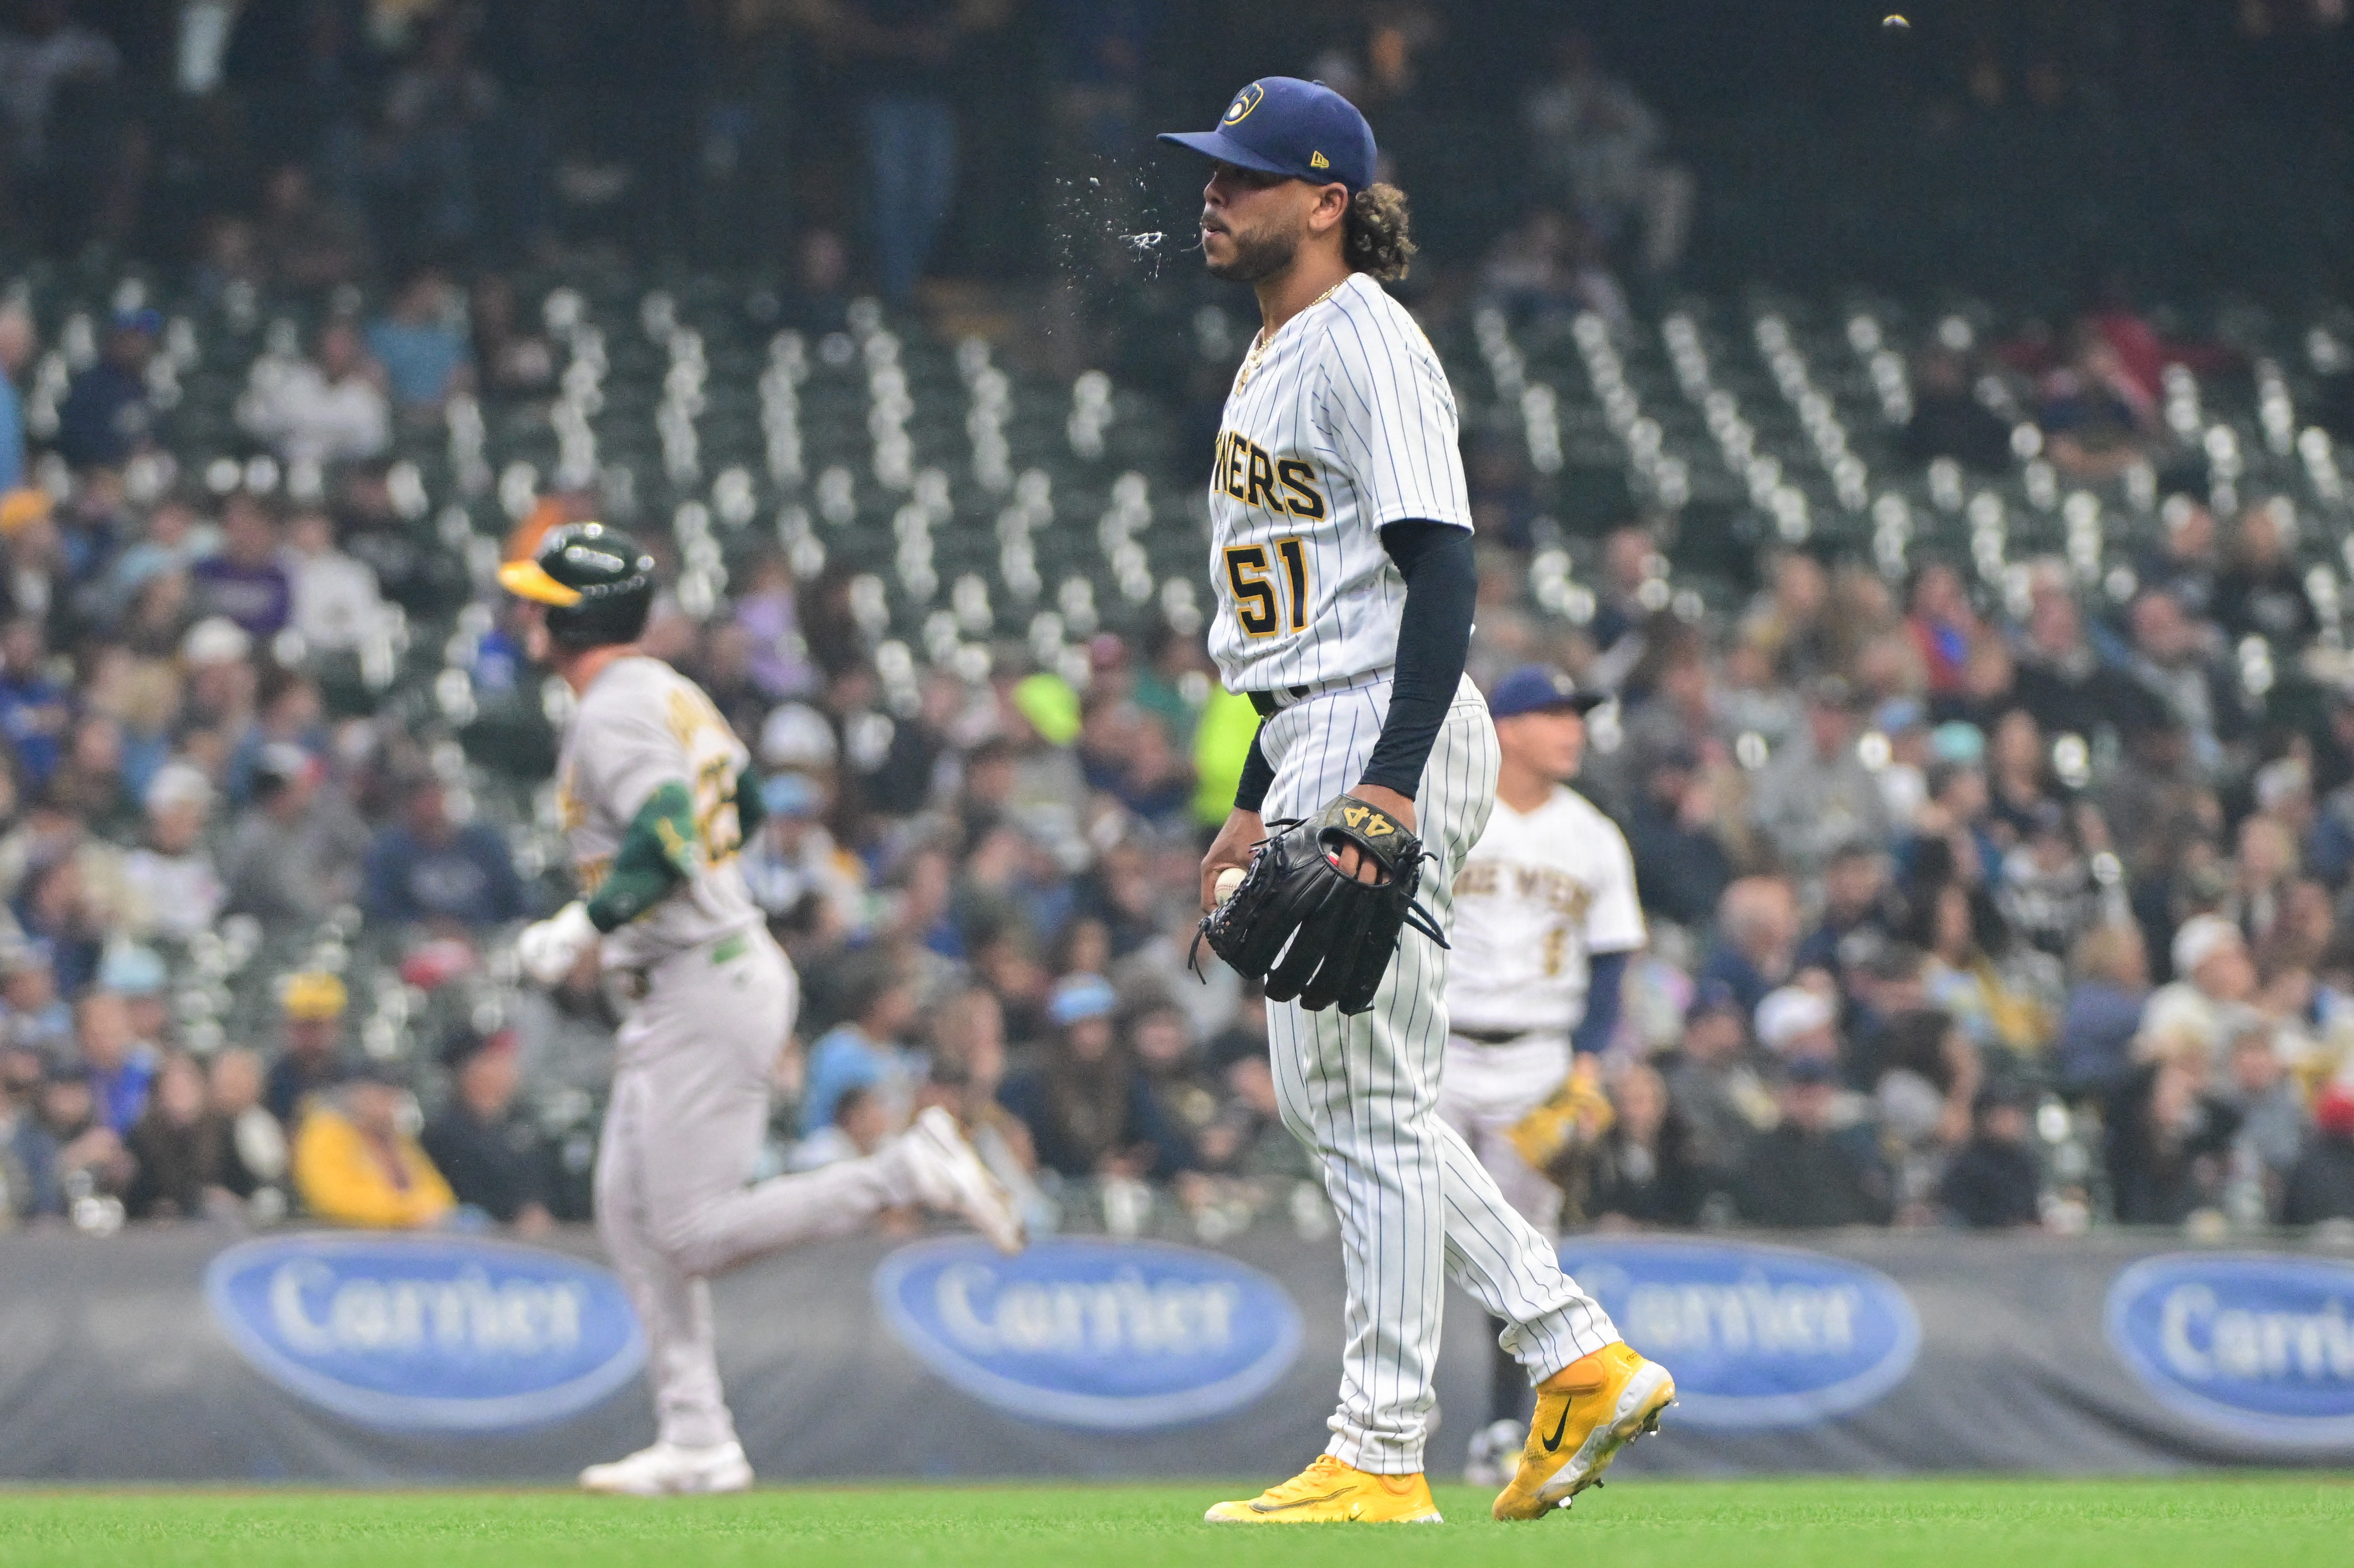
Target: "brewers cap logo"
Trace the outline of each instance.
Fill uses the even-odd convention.
[[[1237,96],[1224,117],[1222,123],[1232,125],[1246,118],[1258,105],[1264,96],[1264,90],[1260,84],[1254,82],[1244,89]]]

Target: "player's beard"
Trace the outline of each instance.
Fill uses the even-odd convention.
[[[1227,238],[1235,250],[1232,259],[1224,264],[1208,263],[1209,274],[1219,279],[1254,284],[1288,268],[1296,257],[1299,237],[1261,231],[1247,233],[1229,228]]]

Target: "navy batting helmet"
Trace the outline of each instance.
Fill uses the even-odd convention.
[[[646,622],[654,593],[654,562],[629,535],[590,520],[553,529],[530,559],[506,562],[499,570],[499,582],[511,593],[546,607],[544,619],[550,636],[560,648],[575,651],[636,641]]]

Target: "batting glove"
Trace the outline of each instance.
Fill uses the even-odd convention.
[[[560,984],[571,971],[581,956],[599,937],[582,902],[576,900],[565,906],[553,916],[525,927],[515,938],[515,954],[521,968],[535,981],[549,988]]]

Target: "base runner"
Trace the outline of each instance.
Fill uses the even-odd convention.
[[[1329,88],[1270,77],[1245,87],[1212,132],[1164,137],[1214,160],[1200,227],[1210,272],[1254,286],[1264,322],[1226,400],[1210,493],[1216,610],[1208,642],[1227,687],[1248,695],[1262,717],[1231,815],[1202,863],[1202,906],[1215,916],[1220,873],[1251,864],[1274,820],[1302,819],[1341,874],[1384,886],[1396,873],[1376,846],[1416,835],[1430,857],[1422,895],[1443,939],[1453,879],[1488,821],[1498,769],[1496,734],[1479,692],[1462,677],[1476,584],[1455,405],[1439,360],[1411,316],[1380,287],[1411,254],[1404,195],[1374,181],[1374,138],[1359,111]],[[1437,1111],[1447,1023],[1446,949],[1410,927],[1367,999],[1311,1007],[1326,977],[1295,951],[1304,938],[1349,943],[1318,916],[1319,903],[1271,978],[1313,971],[1308,993],[1269,1004],[1271,1057],[1285,1123],[1319,1159],[1345,1245],[1344,1380],[1326,1452],[1293,1479],[1209,1510],[1214,1522],[1436,1521],[1423,1460],[1446,1280],[1450,1277],[1506,1323],[1501,1340],[1540,1392],[1521,1465],[1492,1510],[1499,1518],[1536,1519],[1588,1487],[1674,1397],[1669,1373],[1627,1347],[1604,1309],[1562,1272],[1553,1245],[1505,1201],[1493,1177]],[[1288,834],[1285,864],[1312,874]]]
[[[1541,1166],[1571,1138],[1594,1139],[1607,1130],[1610,1110],[1588,1067],[1617,1030],[1623,969],[1646,939],[1628,846],[1616,824],[1565,784],[1581,769],[1587,713],[1603,700],[1543,666],[1526,666],[1501,678],[1487,696],[1500,750],[1495,810],[1454,884],[1455,921],[1441,1114],[1465,1139],[1508,1202],[1549,1241],[1559,1242],[1564,1192]],[[1465,1478],[1478,1484],[1502,1484],[1521,1444],[1527,1385],[1519,1365],[1499,1349],[1487,1424],[1473,1438]]]
[[[594,1183],[598,1232],[636,1308],[648,1340],[659,1436],[652,1446],[581,1474],[588,1491],[644,1496],[743,1490],[753,1478],[724,1401],[716,1363],[708,1277],[776,1248],[853,1231],[884,1209],[918,1203],[960,1213],[1007,1252],[1023,1245],[1023,1223],[944,1111],[933,1109],[876,1155],[748,1185],[769,1113],[770,1072],[797,1012],[797,978],[746,892],[735,853],[757,824],[760,792],[747,751],[700,687],[636,647],[653,596],[653,562],[625,535],[590,521],[554,529],[531,558],[503,567],[501,584],[532,606],[527,651],[570,685],[579,702],[564,740],[557,779],[562,819],[585,897],[520,934],[516,950],[523,969],[543,985],[559,983],[593,946],[624,1016]]]

